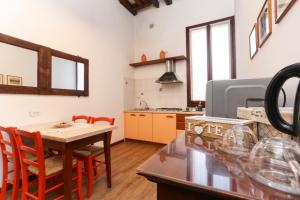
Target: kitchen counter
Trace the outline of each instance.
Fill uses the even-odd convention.
[[[204,112],[202,111],[162,111],[153,109],[147,110],[142,110],[132,109],[128,109],[130,110],[125,110],[124,113],[145,113],[162,114],[177,114],[194,115],[204,115]]]
[[[150,158],[137,169],[137,173],[145,177],[151,181],[157,183],[157,200],[168,199],[184,200],[193,199],[191,200],[202,199],[206,200],[211,199],[264,199],[268,200],[299,199],[299,197],[294,197],[259,184],[253,181],[244,174],[240,169],[235,159],[224,154],[222,154],[214,150],[213,144],[210,139],[205,139],[195,135],[182,134]]]

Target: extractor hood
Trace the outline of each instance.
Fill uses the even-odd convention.
[[[179,83],[183,83],[179,78],[177,74],[176,73],[176,63],[174,59],[168,59],[170,60],[166,60],[166,71],[157,81],[156,79],[156,83],[164,84]]]

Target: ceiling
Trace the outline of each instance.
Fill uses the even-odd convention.
[[[119,0],[119,1],[129,12],[135,16],[136,15],[142,10],[148,7],[153,6],[157,8],[159,8],[160,4],[159,0]],[[167,4],[165,5],[170,5],[172,4],[172,0],[165,0],[163,1]]]

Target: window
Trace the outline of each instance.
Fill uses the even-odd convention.
[[[195,106],[199,104],[199,102],[205,102],[206,90],[206,83],[210,80],[223,80],[235,78],[235,42],[234,23],[234,17],[230,17],[198,25],[192,26],[186,28],[187,40],[187,50],[188,64],[187,71],[188,89],[187,93],[188,99],[188,106]]]

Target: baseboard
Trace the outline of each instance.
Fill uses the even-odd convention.
[[[114,146],[122,143],[125,142],[125,139],[124,139],[117,141],[111,144],[111,146]]]
[[[126,138],[123,140],[127,141],[131,141],[147,144],[154,144],[158,145],[165,146],[166,144],[159,143],[150,141],[146,141],[131,139]]]

